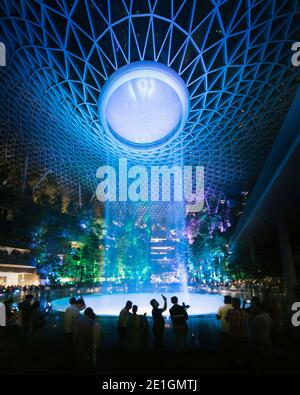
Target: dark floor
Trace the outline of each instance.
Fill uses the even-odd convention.
[[[103,349],[99,355],[99,364],[97,373],[111,375],[123,374],[128,375],[146,374],[161,375],[177,375],[181,374],[196,375],[207,374],[254,373],[289,374],[300,374],[299,362],[300,344],[287,341],[274,349],[274,354],[271,363],[259,365],[255,359],[249,354],[248,362],[238,368],[232,368],[227,358],[222,358],[217,350],[190,350],[183,356],[179,356],[173,351],[164,351],[160,354],[154,353],[152,349],[140,353],[130,352],[119,353],[113,349]],[[52,328],[42,336],[43,337],[36,348],[34,342],[21,351],[17,349],[13,338],[9,338],[1,349],[0,360],[0,374],[19,375],[62,375],[79,373],[74,360],[67,359],[64,350],[63,337],[62,333]]]
[[[207,351],[190,352],[184,357],[177,357],[175,353],[171,352],[163,352],[159,357],[151,353],[134,354],[130,353],[125,353],[121,356],[116,352],[112,350],[105,350],[100,353],[100,364],[98,374],[111,375],[116,375],[120,374],[129,375],[147,374],[156,375],[177,375],[181,374],[194,375],[245,373],[252,374],[266,373],[275,374],[300,374],[299,361],[299,353],[300,349],[298,346],[298,350],[287,350],[282,354],[274,357],[271,363],[266,366],[246,366],[232,369],[228,364],[222,362],[216,353]],[[65,358],[61,350],[55,349],[50,350],[44,350],[38,355],[32,355],[31,353],[21,354],[13,354],[1,362],[1,374],[18,375],[57,375],[78,374],[76,366],[72,367],[69,363],[65,363]]]

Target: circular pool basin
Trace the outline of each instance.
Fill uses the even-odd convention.
[[[150,317],[152,308],[149,302],[153,298],[157,299],[161,308],[163,305],[163,301],[160,293],[122,293],[120,294],[96,294],[82,295],[85,301],[86,307],[91,307],[98,316],[118,316],[120,311],[125,305],[126,301],[130,300],[138,306],[138,313],[141,314],[147,313]],[[204,315],[209,314],[214,314],[223,303],[223,296],[213,293],[184,293],[177,292],[173,293],[167,293],[163,294],[167,297],[168,306],[168,310],[171,306],[170,297],[177,295],[180,304],[183,302],[191,306],[188,310],[190,316]],[[69,297],[66,298],[58,299],[52,302],[53,309],[59,311],[64,312],[69,304]]]

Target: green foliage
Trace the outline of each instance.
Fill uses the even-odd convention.
[[[219,278],[229,277],[230,275],[228,268],[227,257],[228,259],[227,242],[227,237],[226,233],[222,233],[215,224],[220,220],[219,215],[209,215],[207,211],[204,211],[188,220],[186,232],[188,237],[192,242],[189,247],[190,251],[189,257],[188,268],[191,277],[201,280],[206,280],[211,278],[215,275]]]
[[[101,218],[93,218],[91,213],[83,217],[79,215],[76,219],[66,215],[53,214],[44,218],[39,227],[35,228],[33,232],[33,237],[35,245],[33,252],[37,262],[38,269],[42,276],[48,278],[51,283],[57,283],[67,278],[74,282],[79,282],[84,283],[96,281],[103,275],[103,236],[104,224]],[[83,228],[82,224],[83,219],[85,223]]]
[[[134,282],[143,282],[149,279],[151,274],[150,257],[150,237],[151,239],[150,223],[148,219],[146,218],[143,223],[137,222],[133,216],[128,216],[124,224],[122,223],[112,223],[109,228],[110,230],[110,239],[108,240],[109,248],[106,254],[106,263],[105,274],[107,278],[114,278],[120,281],[125,278]]]

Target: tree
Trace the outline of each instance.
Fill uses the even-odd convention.
[[[228,242],[226,232],[225,233],[221,215],[215,214],[210,214],[206,209],[204,211],[198,214],[193,214],[188,218],[185,232],[189,243],[190,253],[190,258],[188,264],[189,271],[191,276],[200,280],[221,279],[228,276],[229,274],[228,266],[226,265],[227,253],[226,246]]]
[[[103,274],[104,263],[103,252],[103,239],[104,223],[103,219],[96,217],[91,212],[83,216],[80,214],[74,218],[67,215],[62,215],[57,213],[46,216],[41,223],[34,231],[34,239],[35,247],[32,252],[36,258],[38,271],[52,283],[56,283],[67,278],[74,282],[79,282],[84,283],[98,281]]]
[[[33,236],[34,248],[31,250],[36,260],[38,270],[42,277],[47,278],[52,283],[57,283],[61,274],[66,256],[71,255],[71,240],[73,239],[76,232],[76,227],[74,227],[74,220],[66,216],[56,213],[49,212],[44,218],[39,225],[34,227]]]
[[[117,221],[113,221],[109,224],[108,244],[109,246],[106,257],[106,268],[105,273],[108,278],[115,278],[120,281],[125,278],[131,282],[143,282],[150,279],[151,272],[150,261],[150,241],[151,235],[149,217],[142,218],[128,211],[122,222]]]

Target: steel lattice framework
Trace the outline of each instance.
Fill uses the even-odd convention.
[[[7,47],[8,67],[0,69],[1,131],[1,154],[8,158],[15,174],[23,174],[26,156],[29,172],[35,171],[41,175],[50,170],[67,188],[80,184],[93,194],[97,181],[95,176],[97,167],[121,156],[138,163],[165,164],[183,160],[185,164],[206,166],[206,196],[244,191],[251,188],[266,158],[295,93],[299,72],[291,66],[291,47],[293,42],[300,40],[300,1],[294,0],[122,0],[1,0],[0,39]],[[154,60],[170,66],[184,79],[190,93],[191,111],[186,127],[178,138],[162,148],[149,154],[133,152],[115,145],[106,135],[99,121],[98,101],[103,84],[114,71],[124,65],[137,60]]]

